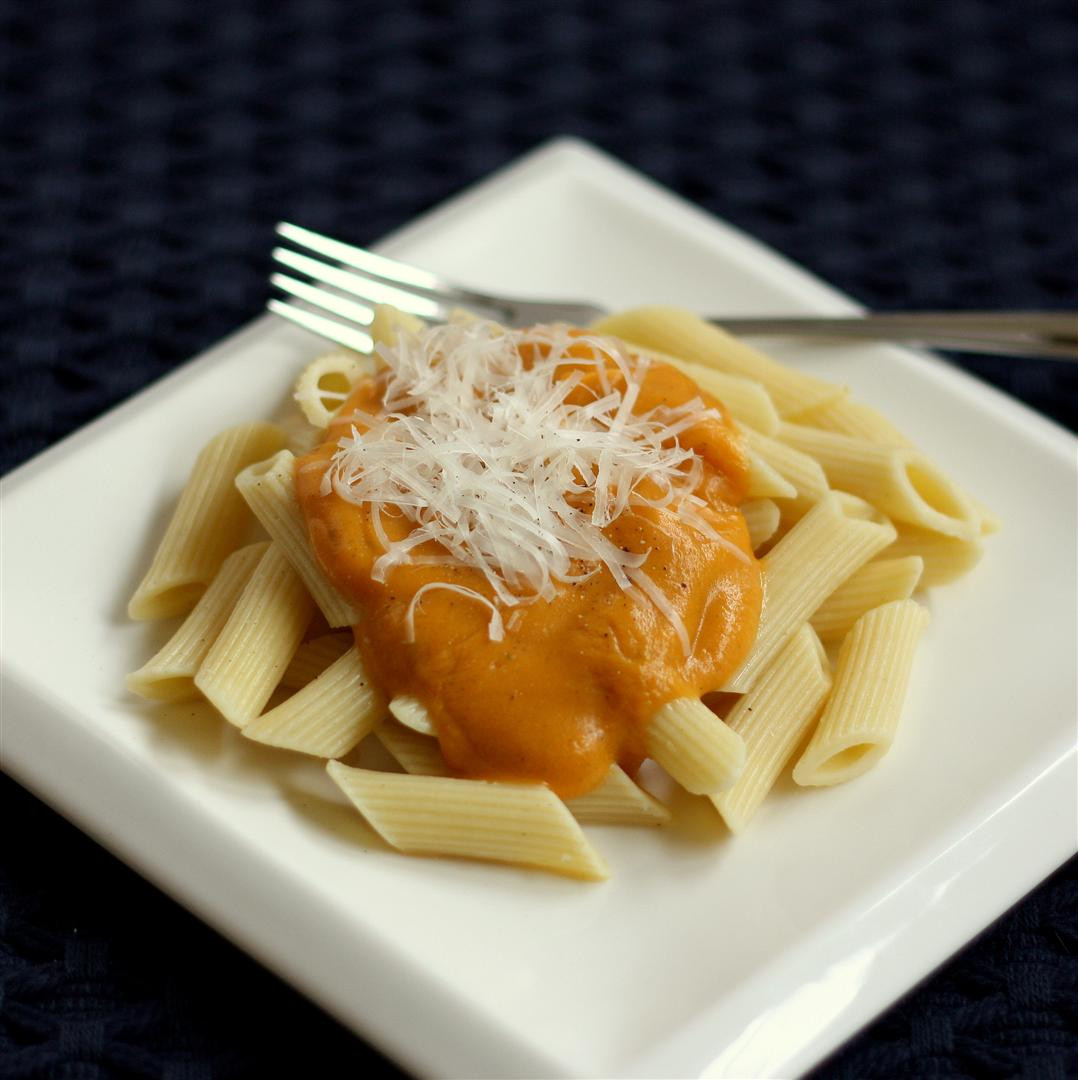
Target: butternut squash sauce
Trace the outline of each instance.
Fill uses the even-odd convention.
[[[738,506],[746,485],[747,461],[725,408],[674,367],[655,363],[646,372],[636,410],[642,413],[660,404],[680,405],[699,395],[722,419],[704,419],[679,437],[704,461],[704,478],[697,492],[708,504],[700,510],[715,530],[747,555],[744,560],[665,511],[629,508],[604,531],[613,542],[634,553],[651,551],[644,569],[680,613],[693,647],[687,658],[671,623],[649,600],[623,591],[605,570],[578,584],[561,586],[555,599],[503,611],[507,632],[500,643],[488,639],[489,609],[448,589],[429,590],[416,605],[414,644],[407,641],[406,612],[418,588],[435,581],[456,583],[493,598],[483,574],[466,566],[401,565],[391,570],[385,585],[371,580],[372,565],[382,552],[368,508],[320,491],[321,479],[348,422],[331,425],[324,443],[297,463],[296,487],[314,549],[330,580],[367,615],[354,629],[356,644],[372,677],[388,696],[411,695],[423,702],[431,715],[446,762],[458,776],[546,783],[563,798],[581,794],[599,784],[614,761],[633,774],[645,756],[645,730],[650,716],[668,700],[718,690],[748,652],[755,637],[761,604],[760,574]],[[384,377],[363,379],[339,413],[343,418],[357,408],[371,414],[381,411]],[[391,539],[402,539],[410,530],[405,519],[383,514],[382,524]]]

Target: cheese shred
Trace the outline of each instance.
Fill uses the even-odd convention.
[[[488,583],[494,601],[463,585],[429,584],[416,592],[406,618],[413,639],[416,605],[430,588],[447,588],[491,607],[490,639],[500,641],[505,631],[498,608],[554,598],[557,588],[606,570],[623,590],[643,593],[673,625],[687,655],[690,641],[678,613],[643,570],[649,553],[624,551],[603,532],[630,507],[649,507],[669,512],[710,540],[720,539],[700,511],[707,504],[695,493],[703,477],[703,464],[694,452],[679,445],[678,435],[718,413],[697,397],[684,404],[634,411],[650,361],[625,352],[616,342],[552,325],[517,331],[479,320],[435,327],[377,348],[385,363],[383,409],[377,416],[358,411],[345,416],[351,433],[340,439],[321,487],[369,510],[383,553],[375,562],[371,576],[382,583],[396,565],[456,563],[478,570]],[[403,539],[390,539],[385,520],[402,516],[410,526]]]

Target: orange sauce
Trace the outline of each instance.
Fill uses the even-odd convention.
[[[725,408],[674,367],[655,362],[645,374],[636,411],[642,413],[660,404],[679,406],[697,396],[718,411],[720,419],[704,419],[678,437],[702,458],[705,476],[697,492],[708,504],[699,510],[715,530],[746,554],[746,560],[665,512],[639,507],[628,509],[603,531],[610,540],[632,553],[651,551],[644,568],[681,616],[693,648],[687,658],[670,621],[649,601],[621,590],[606,569],[575,585],[560,585],[555,599],[505,610],[506,637],[497,643],[488,637],[489,608],[444,588],[424,593],[415,610],[415,642],[407,642],[406,613],[416,590],[433,581],[457,583],[493,599],[493,592],[480,571],[464,566],[397,565],[383,584],[371,580],[372,564],[383,553],[368,508],[320,491],[321,479],[340,438],[349,432],[348,422],[332,425],[323,444],[296,464],[297,492],[315,552],[331,581],[367,614],[353,634],[371,676],[387,696],[410,695],[423,702],[432,718],[443,754],[455,774],[475,778],[546,782],[563,798],[581,794],[599,784],[614,761],[633,774],[645,757],[645,726],[656,709],[672,699],[718,690],[739,665],[754,641],[761,603],[760,574],[738,506],[744,494],[748,463]],[[363,380],[339,414],[380,412],[385,381],[378,376]],[[392,540],[409,532],[407,520],[383,515],[382,524]]]

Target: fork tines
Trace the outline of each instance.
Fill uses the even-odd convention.
[[[451,306],[436,294],[445,294],[439,279],[432,274],[285,222],[277,225],[277,234],[301,250],[277,246],[271,255],[278,264],[303,277],[278,272],[271,275],[270,283],[293,299],[271,299],[267,308],[315,333],[359,351],[369,352],[373,343],[366,329],[372,322],[375,305],[386,304],[428,320],[444,320]]]

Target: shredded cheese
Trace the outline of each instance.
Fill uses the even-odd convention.
[[[478,320],[440,326],[415,334],[402,334],[394,346],[377,349],[387,366],[382,413],[352,413],[350,434],[340,439],[321,488],[369,509],[383,553],[374,563],[373,578],[384,583],[395,565],[459,563],[479,571],[489,585],[494,601],[462,585],[430,584],[417,591],[406,616],[413,641],[416,605],[430,588],[448,588],[491,607],[490,638],[501,641],[505,629],[498,608],[554,598],[558,586],[579,581],[605,569],[622,589],[644,594],[673,625],[687,655],[689,637],[674,607],[644,571],[649,552],[629,552],[614,544],[602,531],[631,507],[648,506],[668,511],[712,541],[722,540],[699,512],[706,502],[695,494],[703,475],[702,461],[676,437],[715,413],[697,397],[683,405],[634,412],[649,360],[632,356],[606,338],[572,335],[563,325],[512,331]],[[384,518],[401,515],[411,524],[403,540],[390,539]]]

